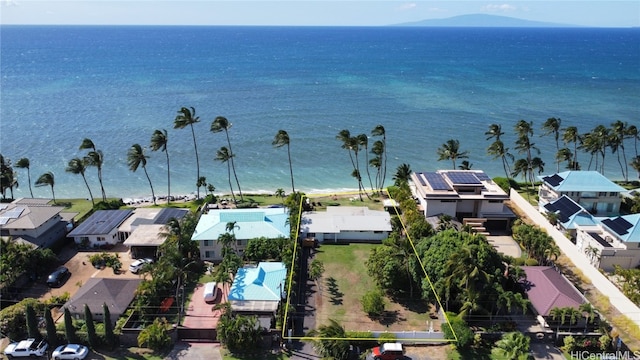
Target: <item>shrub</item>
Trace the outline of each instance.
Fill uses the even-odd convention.
[[[26,306],[29,305],[34,309],[36,313],[40,314],[46,309],[46,305],[41,303],[37,299],[31,298],[27,298],[19,302],[0,311],[0,332],[12,339],[19,339],[27,337],[26,320]]]
[[[535,259],[526,259],[525,261],[525,265],[528,266],[536,266],[538,265],[538,261]]]
[[[575,338],[572,336],[566,336],[563,340],[564,345],[560,348],[565,352],[569,353],[575,350],[577,344]]]
[[[521,258],[514,258],[513,263],[513,265],[518,266],[523,266],[525,264],[526,260],[527,259]]]
[[[156,351],[160,351],[168,348],[171,344],[171,339],[168,331],[171,326],[164,318],[162,320],[156,318],[154,322],[141,331],[137,338],[138,346],[151,348]]]
[[[442,330],[444,335],[446,339],[451,339],[453,340],[457,338],[457,347],[463,349],[467,348],[473,344],[474,338],[474,332],[470,328],[464,319],[458,317],[455,313],[447,312],[446,315],[449,322],[451,326],[447,324],[442,324]]]
[[[385,301],[384,296],[381,290],[376,289],[367,292],[361,299],[361,303],[364,311],[371,317],[379,316],[383,314],[385,309]]]
[[[381,344],[389,342],[394,342],[397,340],[397,336],[393,333],[385,332],[386,333],[381,333],[378,338],[378,344]]]
[[[513,179],[509,179],[502,177],[497,177],[493,178],[493,180],[498,186],[508,194],[509,194],[511,188],[516,189],[514,190],[519,190],[520,188],[519,184],[514,180]]]

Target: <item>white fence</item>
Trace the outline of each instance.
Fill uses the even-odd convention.
[[[594,287],[604,295],[609,297],[610,302],[618,311],[626,316],[633,321],[636,325],[640,326],[640,308],[632,302],[606,277],[596,268],[592,265],[586,255],[580,251],[570,240],[565,237],[563,233],[550,224],[544,216],[533,206],[518,193],[511,188],[510,196],[510,200],[524,212],[539,226],[547,231],[547,232],[554,240],[560,249],[566,256],[570,258],[574,265],[581,270],[585,277],[589,279]]]

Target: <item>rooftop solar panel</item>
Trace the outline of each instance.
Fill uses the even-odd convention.
[[[564,223],[568,221],[570,217],[582,210],[581,207],[569,198],[564,196],[551,203],[545,205],[545,209],[549,210],[549,211],[558,213],[560,222]]]
[[[478,180],[483,181],[489,181],[492,179],[484,172],[476,172],[475,175],[478,179]]]
[[[0,225],[2,225],[6,224],[9,220],[9,218],[3,216],[1,217],[0,218]]]
[[[446,175],[454,184],[481,184],[481,182],[476,176],[473,172],[447,172]]]
[[[451,190],[451,187],[449,185],[442,176],[441,174],[433,172],[427,172],[422,174],[424,175],[424,176],[428,182],[430,187],[434,190]]]
[[[425,179],[424,181],[423,174],[421,173],[416,173],[417,177],[419,181],[422,186],[426,186]]]
[[[3,210],[7,208],[9,206],[6,204],[0,204],[0,210]]]
[[[614,219],[606,219],[601,222],[604,224],[619,235],[623,235],[627,234],[629,229],[633,227],[633,225],[621,217],[618,217]]]
[[[69,234],[71,236],[108,234],[114,227],[119,226],[132,212],[132,210],[99,210],[93,214]]]
[[[563,180],[564,182],[564,178],[563,178],[557,174],[553,174],[555,175],[543,177],[543,180],[553,187],[555,187],[559,185]]]
[[[168,224],[169,219],[173,218],[180,219],[184,217],[188,211],[187,209],[167,208],[163,208],[159,214],[158,214],[154,220],[154,224]]]

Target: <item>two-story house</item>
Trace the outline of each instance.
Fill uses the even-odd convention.
[[[511,210],[504,203],[509,200],[509,195],[503,190],[485,173],[479,170],[439,170],[435,172],[415,172],[411,174],[413,196],[419,201],[419,207],[423,212],[425,217],[448,215],[457,219],[461,222],[467,224],[473,224],[488,230],[494,229],[507,230],[515,216]]]
[[[48,248],[65,237],[73,221],[73,214],[69,213],[63,213],[64,207],[60,206],[52,206],[48,204],[50,200],[46,199],[17,199],[11,203],[0,204],[0,236],[10,238],[17,241],[24,241],[37,247]]]
[[[590,225],[578,225],[576,235],[576,246],[581,249],[590,260],[592,264],[601,268],[607,271],[613,271],[616,265],[626,269],[634,268],[640,265],[640,214],[629,215],[598,219],[597,223]]]

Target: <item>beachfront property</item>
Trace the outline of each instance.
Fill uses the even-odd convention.
[[[388,237],[392,229],[389,211],[372,210],[366,207],[340,206],[328,206],[325,211],[321,212],[313,211],[303,213],[300,225],[301,238],[307,238],[314,239],[321,243],[324,242],[379,242]]]
[[[172,218],[179,220],[183,218],[188,214],[189,210],[180,208],[136,208],[130,216],[119,226],[118,231],[123,234],[126,240],[122,243],[130,249],[130,256],[135,259],[142,258],[151,258],[156,259],[158,247],[164,243],[166,236],[160,235],[169,231],[165,226]]]
[[[536,314],[538,322],[544,327],[548,327],[548,323],[550,320],[552,309],[557,307],[558,308],[572,307],[578,310],[581,304],[589,302],[581,292],[562,274],[556,268],[549,266],[521,266],[527,277],[521,281],[521,285],[531,303],[532,307]],[[574,327],[584,325],[584,319],[582,319],[582,324],[574,324]]]
[[[504,203],[509,200],[509,195],[496,184],[487,174],[480,170],[439,170],[435,172],[412,172],[411,177],[411,187],[413,195],[419,203],[418,207],[427,218],[435,216],[447,215],[452,217],[464,224],[472,226],[477,231],[483,233],[492,230],[508,230],[515,215]]]
[[[228,295],[228,300],[234,313],[240,313],[244,315],[257,315],[261,327],[268,329],[272,328],[272,323],[281,300],[285,298],[284,290],[287,272],[285,265],[281,262],[260,262],[257,266],[253,265],[246,266],[239,268],[235,277]]]
[[[542,182],[538,190],[539,200],[539,206],[540,212],[549,203],[563,196],[563,195],[568,197],[592,214],[599,216],[612,216],[620,214],[620,207],[622,200],[621,194],[626,193],[625,189],[611,181],[597,171],[567,171],[550,175],[543,175],[538,177]]]
[[[68,231],[73,223],[73,217],[75,214],[63,212],[64,207],[49,205],[50,199],[39,199],[23,198],[14,200],[13,202],[0,204],[0,235],[4,238],[8,237],[15,241],[26,243],[41,248],[49,248],[59,241],[65,238]]]
[[[234,223],[232,232],[236,239],[233,249],[242,254],[249,240],[263,237],[269,239],[274,239],[282,237],[288,238],[290,234],[290,228],[288,222],[288,213],[286,208],[252,208],[248,209],[228,209],[212,210],[201,216],[191,239],[199,243],[200,256],[203,261],[218,262],[222,261],[222,246],[218,241],[220,235],[227,233],[227,224]]]
[[[98,248],[106,246],[111,246],[123,241],[126,239],[125,234],[119,232],[118,228],[134,211],[130,209],[124,210],[99,210],[93,213],[90,217],[85,220],[68,234],[69,237],[73,238],[75,243],[82,248]]]
[[[617,265],[625,269],[635,268],[640,266],[640,214],[627,215],[608,218],[597,218],[595,224],[578,225],[576,233],[576,245],[588,257],[592,264],[608,272],[612,272]]]

